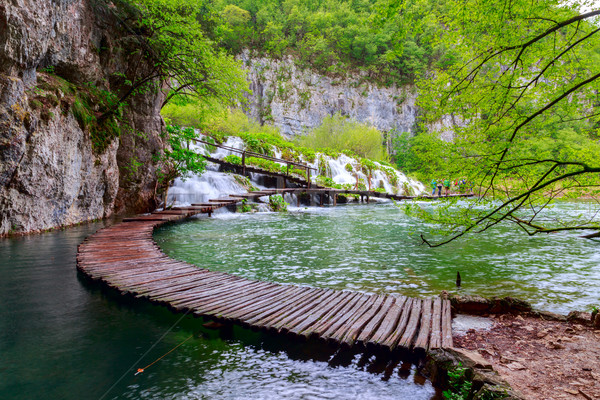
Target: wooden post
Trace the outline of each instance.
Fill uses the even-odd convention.
[[[290,166],[289,161],[287,164],[286,175],[289,176],[289,170]]]
[[[366,199],[367,205],[369,202],[369,197],[367,194]]]
[[[323,202],[324,198],[325,193],[323,192],[319,194],[320,204],[319,204],[322,208],[324,201]]]
[[[306,168],[307,174],[306,173],[307,179],[307,187],[310,188],[311,186],[310,171],[310,167],[307,166]]]
[[[333,199],[333,206],[337,206],[337,199],[338,195],[339,194],[335,193]]]
[[[301,192],[297,192],[297,207],[300,207],[300,200]]]
[[[245,158],[246,152],[244,151],[243,150],[242,157],[242,175],[246,176],[245,175],[246,173]]]

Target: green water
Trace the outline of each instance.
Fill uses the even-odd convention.
[[[430,399],[435,395],[431,383],[420,381],[413,366],[373,356],[342,352],[315,344],[304,344],[235,327],[212,330],[204,328],[202,320],[189,317],[182,319],[165,308],[138,301],[132,301],[90,285],[76,273],[75,262],[76,246],[101,225],[92,225],[30,237],[0,240],[0,400],[168,399]],[[190,336],[194,337],[137,377],[133,371],[150,363]]]
[[[156,233],[155,239],[170,256],[210,269],[228,272],[249,278],[330,288],[355,290],[373,293],[398,293],[417,296],[436,295],[443,291],[460,292],[455,288],[456,272],[460,271],[463,283],[460,293],[488,296],[513,296],[530,301],[536,308],[563,313],[573,310],[583,310],[600,304],[600,242],[578,238],[578,233],[562,233],[530,237],[511,226],[502,226],[479,235],[468,241],[460,240],[435,249],[421,244],[417,234],[427,228],[422,222],[408,217],[398,208],[391,204],[380,204],[298,209],[286,214],[223,214],[211,219],[204,218],[166,227]],[[593,211],[587,203],[562,203],[549,212],[547,216],[564,218]]]

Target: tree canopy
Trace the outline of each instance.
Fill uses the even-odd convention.
[[[316,69],[325,74],[345,75],[349,69],[362,71],[368,79],[386,85],[410,82],[418,75],[435,64],[447,62],[444,50],[433,43],[433,38],[440,26],[428,16],[435,10],[443,7],[444,2],[437,0],[410,2],[407,6],[413,15],[420,18],[421,23],[416,26],[399,14],[382,21],[378,16],[380,10],[387,5],[387,0],[220,0],[214,0],[215,9],[219,10],[224,22],[222,44],[235,53],[248,49],[274,57],[293,55],[301,66]]]
[[[243,100],[243,94],[249,87],[239,61],[218,46],[218,37],[219,18],[205,0],[126,0],[133,9],[122,15],[122,23],[138,40],[138,57],[151,62],[137,65],[151,65],[150,68],[140,69],[130,68],[121,75],[129,84],[130,90],[123,94],[123,98],[157,83],[159,90],[167,90],[168,94],[163,105],[176,96],[183,95],[194,98],[199,101],[217,101],[225,105],[234,105]]]
[[[441,169],[449,177],[466,177],[476,183],[485,199],[465,207],[448,204],[444,211],[428,217],[446,224],[448,237],[437,241],[422,237],[429,245],[438,245],[470,233],[480,232],[504,221],[514,222],[530,234],[568,230],[600,230],[600,222],[596,215],[566,222],[546,220],[543,211],[558,197],[594,196],[600,194],[600,96],[600,47],[598,17],[600,10],[581,7],[586,4],[560,1],[461,1],[447,1],[445,14],[437,16],[439,23],[445,27],[444,32],[436,41],[437,45],[451,49],[458,62],[428,73],[419,80],[419,105],[423,112],[422,128],[453,138],[448,142],[430,148],[443,149]],[[408,1],[391,5],[387,12],[403,14]],[[430,151],[411,155],[423,164],[432,156]]]

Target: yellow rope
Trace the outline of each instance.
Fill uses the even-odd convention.
[[[148,368],[172,352],[193,337],[193,333],[183,341],[176,346],[160,357],[154,361],[143,368],[138,368],[136,373],[133,375],[136,375],[143,372]]]

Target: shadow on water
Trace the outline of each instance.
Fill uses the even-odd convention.
[[[266,355],[265,359],[258,360],[261,364],[252,367],[269,368],[270,357],[282,357],[292,364],[306,364],[321,365],[320,378],[326,377],[329,371],[350,372],[350,376],[358,372],[369,376],[371,381],[379,381],[383,385],[393,379],[402,386],[402,382],[410,383],[414,397],[434,400],[442,398],[439,390],[435,390],[419,370],[424,360],[423,354],[408,352],[390,352],[385,350],[357,347],[341,347],[316,339],[303,340],[285,335],[246,328],[239,325],[190,315],[177,314],[164,306],[152,304],[118,292],[99,283],[90,281],[84,274],[78,273],[78,281],[92,294],[101,297],[118,309],[131,314],[143,314],[149,316],[155,324],[166,331],[175,325],[174,332],[178,333],[180,338],[192,334],[193,338],[185,348],[189,349],[203,342],[217,342],[234,345],[257,354]],[[362,395],[356,391],[356,396],[328,389],[330,393],[323,392],[316,398],[360,398],[381,398],[386,394],[375,392]],[[161,356],[161,352],[153,351],[139,364],[144,366]],[[131,364],[130,376],[140,366]],[[301,389],[297,394],[297,398],[306,398]],[[272,398],[263,393],[263,397],[257,393],[254,398]],[[296,398],[292,392],[287,394],[286,398]],[[419,388],[424,388],[423,393],[419,393]],[[236,394],[230,398],[239,398]],[[397,390],[396,394],[403,393]]]

